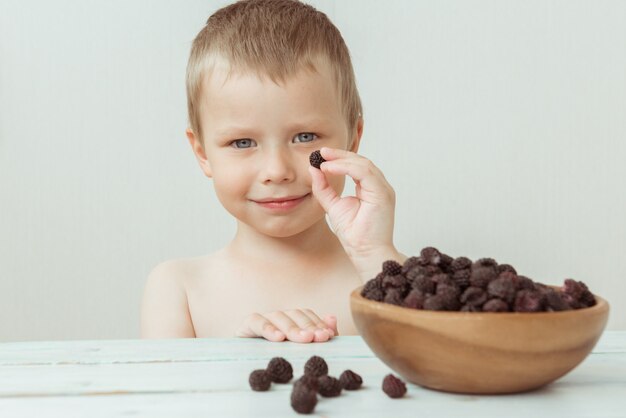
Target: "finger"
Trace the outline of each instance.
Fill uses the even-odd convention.
[[[338,160],[324,162],[320,169],[324,173],[336,175],[347,175],[351,177],[357,185],[362,196],[358,196],[362,199],[369,202],[388,201],[391,197],[393,189],[389,184],[380,170],[372,163],[368,159],[367,162],[346,159]]]
[[[338,148],[322,147],[320,150],[321,155],[326,161],[330,161],[342,158],[348,158],[365,159],[365,157],[353,152],[343,149]]]
[[[244,321],[244,325],[236,332],[236,336],[241,337],[262,337],[270,341],[278,342],[283,341],[286,337],[284,333],[277,329],[269,319],[258,313],[253,313]]]
[[[295,342],[307,343],[313,341],[315,336],[314,332],[308,329],[301,329],[292,318],[284,312],[280,311],[276,311],[265,315],[266,315],[277,328],[285,335],[288,340]]]
[[[327,325],[321,318],[310,309],[303,309],[302,312],[309,317],[310,320],[315,323],[316,329],[316,333],[320,333],[325,330],[328,335],[328,339],[332,338],[335,334],[332,328]]]
[[[310,315],[303,310],[299,309],[284,312],[301,328],[313,332],[314,336],[313,342],[324,342],[330,340],[330,331],[325,328],[327,328],[317,316],[309,309]]]
[[[309,166],[309,171],[312,177],[312,190],[313,194],[321,205],[325,212],[328,212],[332,206],[340,199],[340,197],[328,182],[326,177],[322,171],[311,166]]]
[[[337,325],[337,320],[336,316],[332,315],[326,315],[324,318],[324,322],[332,329],[335,335],[335,336],[339,335]]]

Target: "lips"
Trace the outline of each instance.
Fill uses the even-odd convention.
[[[307,194],[303,195],[299,195],[282,197],[274,197],[255,200],[253,201],[260,203],[277,203],[289,201],[293,200],[297,200],[306,196]]]
[[[282,213],[290,211],[294,209],[300,205],[311,193],[299,196],[272,197],[254,201],[257,205],[273,212],[274,213]]]

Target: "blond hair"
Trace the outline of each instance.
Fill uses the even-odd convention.
[[[186,82],[189,122],[192,130],[198,139],[203,142],[202,130],[199,113],[203,81],[211,72],[217,63],[225,60],[230,66],[230,70],[251,71],[260,77],[267,76],[275,83],[284,82],[303,68],[316,71],[315,63],[321,59],[329,63],[340,98],[343,115],[346,119],[350,144],[354,136],[359,118],[362,114],[362,107],[356,84],[354,73],[348,49],[339,31],[325,14],[308,5],[295,0],[243,0],[220,9],[209,17],[206,24],[193,41],[187,68]]]

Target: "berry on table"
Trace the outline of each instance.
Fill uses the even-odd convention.
[[[294,385],[291,395],[290,399],[292,408],[297,412],[303,414],[310,414],[314,409],[317,403],[317,395],[316,391],[312,390],[304,385]]]
[[[388,374],[383,380],[382,386],[382,390],[391,398],[399,398],[404,396],[407,391],[406,384],[402,380],[391,374]]]
[[[361,386],[363,381],[360,375],[357,374],[351,370],[346,370],[340,375],[339,379],[341,383],[343,388],[347,390],[358,390]]]
[[[279,383],[286,383],[292,379],[293,375],[293,369],[291,364],[285,359],[281,357],[275,357],[270,360],[266,369],[272,382]]]
[[[317,356],[313,356],[305,363],[304,370],[304,375],[311,375],[315,377],[319,377],[328,374],[328,366],[326,362],[322,357]]]
[[[325,397],[334,397],[339,396],[342,390],[342,386],[340,382],[337,378],[327,375],[323,375],[318,378],[318,393]]]
[[[252,390],[257,391],[266,391],[270,388],[271,382],[270,377],[266,371],[267,370],[259,369],[252,372],[249,377],[249,383]]]

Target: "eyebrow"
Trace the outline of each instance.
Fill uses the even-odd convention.
[[[330,124],[328,118],[315,118],[307,120],[291,123],[284,128],[289,131],[303,130],[308,129],[322,125],[323,126]],[[230,136],[239,136],[240,134],[254,132],[258,131],[258,128],[254,127],[248,127],[237,125],[232,125],[220,129],[215,132],[215,135],[219,138]]]

